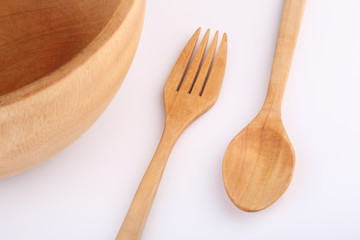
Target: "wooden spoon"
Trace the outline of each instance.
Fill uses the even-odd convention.
[[[305,4],[306,0],[285,0],[275,53],[270,81],[266,99],[264,104],[260,112],[252,122],[235,137],[229,145],[224,156],[223,167],[223,177],[226,190],[228,195],[234,204],[239,208],[245,211],[252,212],[261,210],[267,207],[276,201],[284,192],[287,188],[291,180],[293,174],[295,161],[295,155],[294,150],[285,130],[282,122],[281,113],[281,105],[288,75],[290,70],[291,64]]]

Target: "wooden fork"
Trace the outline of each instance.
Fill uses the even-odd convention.
[[[218,32],[215,34],[203,63],[202,62],[209,37],[209,30],[206,32],[186,73],[185,72],[188,66],[200,33],[200,27],[193,35],[183,50],[176,63],[166,83],[164,90],[165,114],[165,125],[162,137],[158,147],[147,169],[139,186],[119,232],[116,239],[119,240],[129,240],[140,239],[142,233],[162,176],[167,160],[174,145],[178,138],[182,133],[191,123],[214,105],[218,97],[220,91],[225,70],[227,55],[227,35],[224,34],[216,57],[213,63],[217,42]]]

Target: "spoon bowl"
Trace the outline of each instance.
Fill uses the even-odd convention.
[[[233,139],[226,150],[223,163],[223,177],[226,190],[230,198],[236,206],[243,210],[248,212],[262,210],[276,201],[283,193],[287,189],[292,177],[295,165],[295,154],[292,145],[283,128],[277,129],[266,126],[262,127],[255,119]]]

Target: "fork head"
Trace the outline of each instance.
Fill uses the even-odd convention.
[[[208,40],[210,31],[207,30],[190,64],[190,60],[193,54],[200,32],[200,27],[193,35],[183,50],[169,76],[164,88],[164,97],[166,117],[166,124],[176,126],[182,131],[190,124],[214,105],[218,97],[224,76],[227,56],[227,37],[226,33],[224,34],[218,51],[214,60],[218,36],[218,32],[216,32],[207,52],[204,60],[204,55]]]

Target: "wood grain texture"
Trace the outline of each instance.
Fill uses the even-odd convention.
[[[67,62],[89,44],[94,38],[104,27],[111,17],[120,1],[118,0],[106,1],[105,5],[101,1],[91,0],[81,0],[77,1],[71,0],[52,1],[26,0],[16,0],[12,1],[1,1],[0,8],[0,95],[16,90],[48,74]]]
[[[242,210],[251,212],[261,210],[267,207],[276,201],[284,192],[287,188],[291,180],[293,174],[295,163],[295,155],[294,150],[283,125],[281,115],[281,104],[295,48],[305,4],[305,0],[285,0],[281,21],[267,96],[264,104],[260,112],[253,121],[236,136],[229,145],[224,156],[223,167],[223,177],[226,190],[228,195],[234,204]]]
[[[227,37],[225,33],[224,35],[207,81],[205,76],[207,76],[210,70],[210,64],[213,60],[218,34],[217,32],[211,44],[197,79],[196,74],[199,70],[209,36],[209,29],[206,33],[192,61],[186,74],[185,73],[199,36],[200,30],[199,28],[191,38],[178,59],[168,79],[164,88],[164,97],[166,117],[164,132],[159,145],[138,188],[127,214],[116,239],[119,240],[131,240],[140,239],[142,233],[162,176],[167,160],[176,141],[185,129],[196,119],[204,113],[215,104],[219,94],[225,70],[227,54]],[[182,81],[184,74],[185,74],[184,80]]]
[[[0,178],[10,176],[30,168],[46,160],[71,143],[87,130],[105,109],[119,88],[132,62],[141,33],[146,0],[117,0],[107,1],[83,0],[79,1],[69,0],[60,1],[24,0],[13,1],[1,1],[0,6],[0,144]]]

